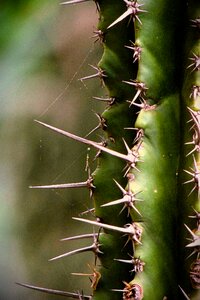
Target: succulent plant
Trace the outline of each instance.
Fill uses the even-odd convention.
[[[95,74],[81,79],[85,80],[98,76],[106,90],[107,98],[96,98],[107,103],[105,110],[99,117],[100,124],[96,127],[104,129],[105,139],[98,142],[78,136],[40,121],[39,124],[59,134],[97,149],[97,169],[91,174],[88,167],[88,178],[85,182],[32,187],[36,188],[56,188],[85,187],[89,189],[93,207],[90,211],[93,218],[73,218],[78,221],[91,224],[91,234],[71,237],[67,239],[92,238],[92,245],[52,258],[56,259],[86,251],[92,251],[99,266],[95,266],[89,275],[91,279],[91,295],[87,296],[82,292],[74,293],[52,290],[26,285],[31,288],[78,299],[106,300],[111,299],[157,300],[166,299],[200,299],[200,173],[199,169],[200,157],[200,2],[196,0],[183,1],[179,0],[93,0],[99,15],[98,27],[95,33],[104,50]],[[70,0],[62,4],[79,4],[88,0]]]

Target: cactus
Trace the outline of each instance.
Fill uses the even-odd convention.
[[[161,0],[93,0],[100,17],[96,35],[104,50],[101,60],[95,68],[96,74],[82,78],[81,81],[99,76],[108,94],[107,98],[96,98],[109,103],[104,112],[99,118],[100,123],[97,127],[105,131],[105,140],[97,142],[76,135],[39,121],[37,123],[59,134],[97,149],[97,169],[91,174],[88,167],[88,178],[85,182],[35,186],[31,188],[74,188],[85,187],[89,189],[91,200],[94,206],[91,210],[96,219],[73,218],[77,221],[91,224],[91,234],[72,237],[67,239],[93,238],[92,245],[53,257],[53,260],[91,250],[101,266],[92,268],[91,281],[91,295],[52,290],[28,285],[24,286],[50,293],[80,299],[123,299],[148,300],[175,299],[200,299],[200,177],[199,173],[200,129],[200,2],[196,0],[183,1]],[[70,0],[62,4],[79,4],[88,0]],[[93,226],[97,229],[93,233]]]

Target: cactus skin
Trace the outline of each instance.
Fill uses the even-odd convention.
[[[81,142],[91,145],[99,150],[97,170],[91,175],[89,186],[94,204],[94,209],[97,221],[75,218],[79,221],[98,226],[101,233],[90,248],[100,260],[101,266],[94,273],[93,289],[91,299],[97,300],[122,299],[127,300],[200,299],[200,210],[199,187],[200,112],[200,2],[193,0],[186,1],[158,0],[140,0],[136,1],[120,0],[95,0],[99,15],[98,34],[105,50],[98,66],[99,73],[108,93],[108,98],[112,100],[102,116],[106,137],[106,148],[100,144],[79,138],[41,122],[45,127]],[[85,2],[81,1],[67,1],[66,4]],[[137,130],[125,130],[126,127],[133,127]],[[84,296],[77,295],[77,299],[85,299]]]
[[[180,253],[179,262],[183,270],[181,275],[180,273],[181,284],[190,295],[190,299],[199,299],[200,295],[199,289],[200,285],[199,252],[200,241],[199,238],[199,220],[200,204],[199,183],[199,179],[197,174],[195,181],[190,181],[194,179],[194,171],[199,172],[199,140],[196,140],[195,135],[197,133],[199,134],[199,120],[198,116],[200,107],[200,95],[199,91],[200,83],[200,74],[198,65],[200,49],[200,29],[199,25],[200,7],[200,3],[193,0],[189,2],[187,14],[188,20],[186,24],[187,28],[187,33],[184,51],[184,76],[181,94],[182,98],[182,113],[181,126],[183,133],[183,139],[180,169],[184,169],[185,173],[180,173],[180,182],[186,183],[180,188],[179,186],[179,217],[180,223],[179,227],[180,235],[184,237],[184,239],[180,241]],[[180,200],[184,198],[184,202]]]

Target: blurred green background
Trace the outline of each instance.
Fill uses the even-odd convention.
[[[99,123],[93,112],[101,112],[103,107],[92,99],[92,96],[102,96],[104,91],[97,79],[83,83],[77,79],[95,72],[88,64],[96,65],[100,58],[102,50],[98,42],[92,37],[98,19],[96,9],[93,1],[77,5],[65,6],[54,0],[24,0],[18,1],[1,1],[0,8],[0,131],[1,138],[0,157],[0,185],[1,189],[0,212],[0,300],[17,299],[60,299],[51,295],[43,294],[17,286],[14,282],[21,282],[51,288],[72,291],[84,289],[85,293],[90,293],[90,283],[87,277],[72,276],[70,272],[90,272],[87,263],[94,264],[93,254],[82,254],[78,256],[49,262],[48,259],[73,249],[91,244],[90,240],[79,242],[60,242],[59,239],[84,232],[91,232],[88,227],[71,220],[72,216],[77,216],[81,212],[92,206],[87,190],[37,190],[29,189],[29,185],[35,185],[82,181],[87,180],[87,174],[84,170],[88,151],[86,146],[77,143],[55,134],[35,123],[34,118],[83,136]],[[90,137],[97,138],[97,132]]]

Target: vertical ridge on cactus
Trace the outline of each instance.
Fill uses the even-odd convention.
[[[74,140],[93,147],[99,151],[97,157],[97,168],[87,181],[78,183],[32,186],[30,188],[62,188],[87,187],[92,190],[91,197],[94,203],[93,211],[97,221],[74,217],[75,220],[99,227],[100,233],[89,234],[71,237],[65,240],[93,237],[95,241],[92,245],[68,252],[51,259],[52,260],[92,250],[100,262],[99,270],[94,269],[91,296],[75,294],[71,298],[99,300],[143,300],[168,300],[187,299],[196,300],[200,298],[200,123],[200,2],[196,0],[94,0],[100,17],[95,35],[103,46],[103,55],[97,67],[92,66],[98,73],[80,78],[81,82],[98,76],[107,92],[107,97],[92,97],[107,104],[105,111],[98,117],[100,122],[89,134],[98,128],[102,128],[105,134],[106,144],[95,142],[52,126],[40,121],[36,121],[50,130]],[[78,4],[88,0],[70,0],[61,4]],[[118,205],[123,205],[120,212]]]

